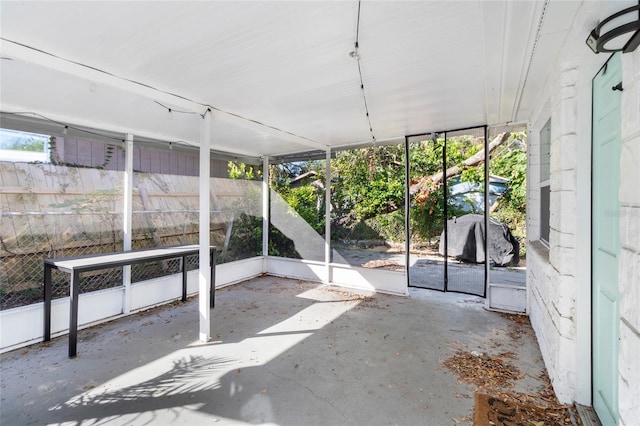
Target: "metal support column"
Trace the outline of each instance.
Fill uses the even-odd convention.
[[[43,341],[50,341],[51,337],[51,314],[52,292],[52,271],[51,266],[45,263],[44,268],[44,324]]]
[[[210,251],[210,266],[211,270],[210,283],[211,281],[210,290],[210,309],[215,309],[215,298],[216,268],[216,252],[215,248]]]
[[[187,257],[182,255],[181,260],[181,264],[182,286],[182,292],[181,301],[184,302],[187,300]]]
[[[80,271],[74,270],[71,275],[70,284],[70,314],[69,337],[69,350],[68,354],[70,358],[76,356],[77,350],[78,319],[78,303],[80,280]]]

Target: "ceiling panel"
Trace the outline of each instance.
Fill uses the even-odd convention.
[[[518,111],[529,111],[537,100],[530,93],[543,87],[547,71],[540,61],[555,59],[581,1],[568,6],[551,0],[540,41],[533,65],[529,65],[543,2],[363,1],[360,5],[360,26],[358,31],[358,1],[256,2],[163,1],[159,2],[32,2],[0,1],[0,34],[14,61],[1,60],[2,111],[24,109],[93,126],[130,131],[167,140],[199,141],[200,121],[194,113],[167,120],[167,112],[157,101],[169,107],[203,113],[207,106],[214,108],[213,135],[218,150],[271,155],[371,141],[356,59],[349,57],[358,33],[362,78],[374,134],[378,140],[399,139],[408,134],[511,121]]]

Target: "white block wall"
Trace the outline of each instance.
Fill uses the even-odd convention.
[[[623,73],[622,116],[622,145],[620,165],[620,186],[619,190],[620,210],[620,248],[619,269],[620,309],[619,397],[620,424],[630,426],[638,423],[640,416],[640,53],[637,49],[634,53],[622,55]]]
[[[561,402],[590,404],[591,380],[590,347],[591,305],[590,245],[591,113],[591,80],[607,58],[592,56],[575,63],[562,66],[550,76],[550,83],[537,111],[532,117],[529,130],[528,177],[528,230],[527,273],[528,311],[554,388]],[[640,416],[640,268],[640,52],[622,55],[623,73],[622,116],[622,149],[620,161],[619,211],[620,225],[619,286],[620,292],[620,336],[618,380],[620,425],[636,425]],[[550,243],[548,248],[539,242],[539,149],[538,132],[551,117],[551,192]]]
[[[541,115],[538,123],[529,129],[529,133],[535,134],[529,147],[529,190],[528,233],[530,240],[537,240],[539,236],[539,190],[536,183],[539,179],[539,140],[537,136],[549,117],[551,122],[550,170],[551,176],[549,249],[538,241],[530,241],[527,253],[527,281],[529,305],[528,309],[553,386],[560,401],[564,403],[573,402],[576,392],[576,335],[575,310],[577,289],[576,274],[576,247],[575,240],[577,219],[576,190],[577,150],[591,146],[582,141],[578,143],[576,120],[577,110],[577,68],[573,65],[565,65],[553,85],[548,114]]]

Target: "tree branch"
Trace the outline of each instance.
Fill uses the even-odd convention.
[[[437,186],[445,177],[447,178],[458,175],[467,168],[476,166],[484,162],[485,154],[485,150],[483,149],[472,156],[464,160],[461,164],[450,167],[444,172],[440,172],[427,176],[422,177],[410,186],[410,194],[415,195],[418,200],[426,198],[433,188]],[[493,151],[499,146],[509,139],[510,134],[508,131],[497,136],[491,141],[488,147],[489,153]]]

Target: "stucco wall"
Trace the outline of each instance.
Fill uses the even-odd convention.
[[[622,145],[620,167],[620,187],[619,191],[620,209],[620,246],[619,266],[620,312],[619,393],[620,425],[636,425],[640,418],[640,50],[633,53],[622,55],[623,73],[622,116]]]

